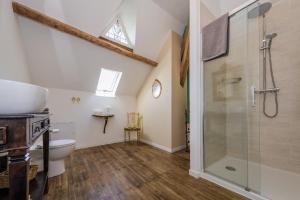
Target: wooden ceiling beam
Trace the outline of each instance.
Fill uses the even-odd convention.
[[[62,32],[67,33],[74,36],[85,40],[94,44],[110,50],[117,53],[128,57],[141,62],[145,63],[154,67],[155,67],[159,64],[157,62],[150,59],[134,53],[131,51],[121,47],[106,40],[99,38],[80,30],[79,29],[48,16],[37,11],[22,4],[15,2],[12,3],[12,4],[14,12],[18,14],[33,20],[40,23],[58,30]]]

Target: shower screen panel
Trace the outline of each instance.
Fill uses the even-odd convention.
[[[260,59],[259,48],[260,22],[259,18],[249,18],[248,13],[259,4],[254,3],[231,16],[230,21],[229,48],[229,55],[210,61],[204,63],[204,166],[204,170],[208,173],[258,193],[260,189],[260,180],[259,133],[259,105],[259,99],[252,96],[251,91],[251,87],[259,87],[259,71]]]

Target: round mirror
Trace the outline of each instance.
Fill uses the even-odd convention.
[[[156,79],[153,84],[152,87],[152,94],[154,98],[158,98],[161,94],[162,88],[161,82],[160,81]]]

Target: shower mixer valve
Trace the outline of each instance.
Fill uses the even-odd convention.
[[[279,92],[280,89],[278,88],[269,88],[271,89],[261,90],[255,90],[253,91],[257,94],[268,93],[274,93]]]
[[[256,96],[254,95],[258,94],[262,94],[273,93],[278,93],[280,90],[280,88],[273,88],[262,90],[256,90],[255,86],[251,86],[250,90],[251,92],[252,102],[252,106],[255,107],[256,105],[256,99],[255,101]]]

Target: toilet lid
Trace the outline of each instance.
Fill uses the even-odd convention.
[[[75,140],[67,139],[63,139],[65,140],[53,140],[49,142],[49,147],[50,149],[53,148],[68,146],[73,145],[75,144]]]

